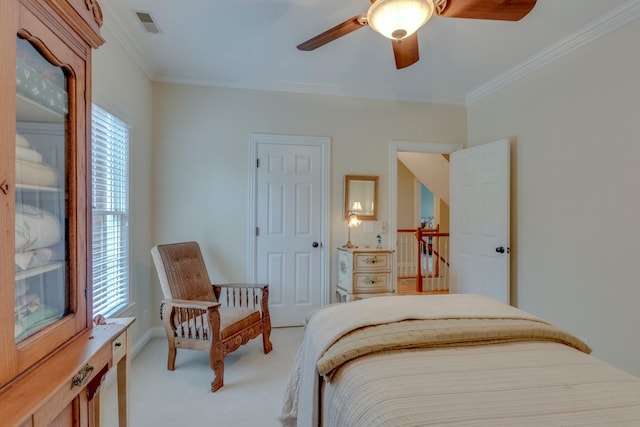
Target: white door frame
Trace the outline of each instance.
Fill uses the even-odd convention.
[[[330,286],[327,286],[330,275],[329,269],[330,249],[330,178],[329,174],[330,168],[330,137],[319,137],[284,135],[252,133],[249,137],[249,198],[248,221],[249,227],[248,240],[248,276],[250,282],[255,282],[257,274],[256,253],[257,201],[257,147],[259,143],[265,143],[319,146],[322,153],[321,166],[322,170],[321,215],[318,219],[321,223],[321,266],[320,271],[321,275],[320,282],[322,287],[321,292],[321,305],[326,305],[330,300]]]
[[[391,140],[389,146],[389,226],[388,228],[390,248],[395,249],[397,245],[397,184],[397,156],[398,152],[413,152],[422,153],[449,154],[454,151],[460,150],[464,148],[463,144],[432,143],[420,142],[398,141]],[[392,270],[392,282],[395,288],[397,285],[397,271],[394,267]],[[397,265],[394,261],[394,266]]]

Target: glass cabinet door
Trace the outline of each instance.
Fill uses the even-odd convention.
[[[67,164],[69,149],[67,138],[69,118],[68,79],[63,68],[52,65],[30,42],[17,37],[16,42],[16,122],[15,197],[15,305],[14,314],[15,324],[14,335],[16,343],[20,342],[61,319],[72,310],[69,271],[69,190]]]

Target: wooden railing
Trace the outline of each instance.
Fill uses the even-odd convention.
[[[438,227],[434,229],[397,229],[397,275],[398,279],[415,279],[417,292],[448,292],[449,288],[449,233],[441,233]]]

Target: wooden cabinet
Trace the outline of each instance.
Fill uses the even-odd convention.
[[[359,298],[384,295],[392,295],[396,292],[391,279],[392,264],[393,260],[392,255],[394,251],[387,249],[355,248],[338,248],[338,273],[337,296],[340,301],[350,301]]]
[[[133,318],[107,320],[107,324],[94,326],[68,342],[40,363],[36,364],[9,384],[0,390],[0,414],[2,414],[2,426],[27,426],[31,427],[50,426],[99,426],[99,399],[98,395],[101,383],[109,369],[117,365],[117,380],[120,427],[127,427],[127,379],[130,360],[129,356],[130,342],[128,328],[134,320]]]
[[[56,425],[95,425],[92,414],[93,400],[101,379],[113,363],[111,342],[125,332],[129,324],[93,327],[91,310],[90,209],[91,51],[104,43],[98,31],[102,23],[102,12],[96,0],[1,0],[0,5],[0,167],[0,409],[3,425],[37,426]]]

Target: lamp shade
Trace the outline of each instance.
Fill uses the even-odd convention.
[[[430,19],[434,11],[434,5],[433,0],[376,0],[370,7],[367,15],[368,25],[376,31],[389,39],[397,40],[401,40],[413,34]]]

